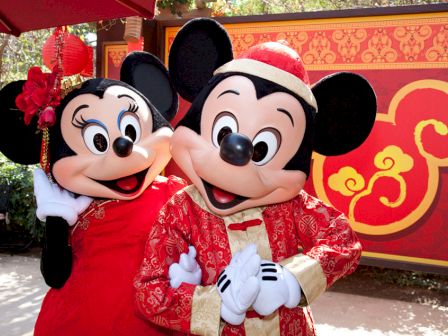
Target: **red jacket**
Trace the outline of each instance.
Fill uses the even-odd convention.
[[[195,186],[189,186],[174,196],[163,208],[149,236],[145,250],[145,256],[136,281],[138,310],[149,320],[159,325],[183,332],[212,335],[315,335],[313,320],[308,305],[338,279],[354,271],[358,264],[362,247],[344,215],[303,191],[295,198],[286,202],[269,206],[245,210],[230,216],[219,217],[210,212]],[[215,285],[218,275],[229,263],[234,253],[245,247],[249,243],[256,243],[261,258],[280,263],[293,273],[302,288],[303,299],[299,307],[293,309],[281,308],[269,316],[261,318],[253,311],[249,311],[243,324],[235,327],[227,324],[220,319],[220,298]],[[170,264],[178,261],[181,253],[186,253],[190,244],[197,249],[197,260],[202,270],[201,286],[183,284],[177,289],[170,288],[168,270]]]

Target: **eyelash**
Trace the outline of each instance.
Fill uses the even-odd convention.
[[[139,106],[136,104],[132,102],[129,103],[128,112],[136,113],[138,110]]]
[[[75,119],[72,121],[72,125],[77,128],[83,129],[85,127],[91,123],[87,122],[81,115],[81,121],[77,119]],[[137,104],[133,103],[129,103],[129,108],[128,106],[127,112],[135,113],[138,111],[139,107]]]
[[[77,128],[83,129],[84,128],[90,123],[86,121],[83,117],[82,115],[81,117],[81,121],[77,119],[75,119],[72,121],[72,125]],[[76,121],[76,125],[75,123]]]

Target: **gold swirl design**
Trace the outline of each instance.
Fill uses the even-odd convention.
[[[367,31],[364,29],[345,29],[343,30],[338,30],[334,31],[332,35],[333,39],[338,45],[338,52],[341,54],[343,61],[349,63],[354,61],[355,57],[359,52],[361,47],[361,43],[366,39],[367,35]]]
[[[303,60],[305,64],[330,64],[334,63],[336,59],[336,55],[331,49],[331,45],[330,41],[326,36],[325,32],[321,31],[320,32],[316,32],[313,38],[309,44],[309,50],[304,55]]]
[[[287,42],[291,48],[295,50],[300,54],[302,53],[302,46],[307,42],[308,38],[308,36],[306,32],[289,31],[287,32],[281,32],[276,35],[276,40],[283,40]]]
[[[367,31],[367,37],[361,45],[360,53],[366,51],[368,42],[375,34],[377,39],[380,31],[381,38],[391,37],[393,41],[387,48],[374,49],[373,45],[378,42],[371,41],[370,46],[371,50],[365,54],[363,59],[358,53],[353,63],[346,62],[334,46],[333,50],[337,56],[335,62],[326,64],[312,63],[307,64],[308,70],[325,71],[335,71],[339,70],[346,71],[397,69],[446,69],[445,60],[433,61],[426,58],[424,54],[432,46],[431,42],[442,27],[448,25],[448,11],[439,11],[432,13],[424,13],[377,16],[373,20],[371,16],[338,18],[312,19],[280,20],[261,22],[229,23],[223,24],[231,37],[236,34],[270,34],[273,41],[278,33],[301,32],[306,32],[310,40],[317,31],[325,32],[330,38],[335,30],[352,29],[356,30],[363,29]],[[419,54],[418,61],[407,61],[399,48],[399,42],[393,36],[395,28],[413,26],[430,26],[433,32],[430,38],[426,41],[424,50]],[[180,26],[165,28],[165,42],[164,59],[166,63],[170,45]],[[439,53],[430,53],[431,57],[437,57],[443,50],[439,48]],[[302,53],[307,51],[307,43],[303,45]],[[331,37],[331,42],[337,43]]]
[[[433,46],[426,51],[426,57],[428,61],[433,61],[448,62],[448,25],[443,25],[433,39]]]
[[[382,225],[372,225],[358,221],[353,216],[349,214],[349,220],[353,229],[357,232],[368,235],[387,235],[399,232],[411,226],[419,220],[427,212],[434,200],[439,184],[439,167],[448,167],[448,157],[440,158],[433,155],[425,149],[422,134],[426,128],[431,127],[440,135],[444,137],[448,136],[448,125],[438,120],[432,119],[419,121],[414,128],[414,141],[421,156],[426,159],[428,170],[428,178],[426,182],[422,181],[426,186],[426,190],[416,208],[409,211],[404,217],[397,221]],[[389,207],[398,206],[402,200],[402,195],[406,193],[406,185],[399,172],[408,169],[411,165],[410,161],[406,159],[406,156],[398,155],[399,159],[398,163],[388,157],[397,150],[388,146],[391,152],[385,151],[375,157],[375,165],[382,170],[373,175],[364,193],[369,190],[378,179],[391,173],[399,183],[401,190],[401,195],[394,201],[390,201],[385,198],[379,199],[384,205]],[[395,115],[398,106],[403,99],[413,91],[423,89],[431,89],[440,91],[444,93],[448,96],[448,82],[437,80],[419,80],[406,85],[398,91],[392,99],[390,104],[388,113],[377,115],[377,122],[385,122],[391,124],[396,124]],[[325,178],[323,175],[323,169],[326,157],[318,154],[313,154],[313,182],[317,196],[325,202],[331,204],[330,200],[326,193],[324,185]],[[352,198],[350,205],[355,202],[362,196],[361,193]]]
[[[394,145],[390,145],[376,155],[374,159],[374,163],[376,167],[382,170],[389,170],[395,173],[406,172],[411,170],[413,166],[413,161],[412,157],[404,153],[399,147]]]
[[[365,181],[362,175],[357,172],[354,168],[350,167],[343,167],[337,172],[339,173],[334,174],[329,177],[329,184],[330,188],[341,193],[342,195],[347,196],[352,196],[358,191],[362,190],[365,186]]]
[[[353,167],[343,167],[338,173],[334,174],[329,177],[329,185],[331,189],[338,191],[345,196],[353,196],[358,191],[362,191],[352,198],[349,207],[349,218],[355,220],[355,208],[358,201],[363,198],[370,195],[377,180],[384,177],[388,177],[396,180],[399,184],[400,193],[395,201],[391,201],[385,196],[380,196],[380,202],[388,207],[394,208],[400,206],[406,198],[406,182],[400,173],[410,171],[414,165],[412,157],[404,152],[398,146],[390,145],[376,155],[374,159],[374,164],[380,171],[375,173],[369,181],[367,188],[363,191],[365,185],[364,179]]]
[[[363,62],[368,63],[388,63],[396,61],[397,57],[397,53],[392,47],[392,41],[388,35],[386,30],[382,28],[375,30],[371,38],[368,42],[368,48],[362,53],[361,57]]]
[[[448,136],[448,126],[444,123],[440,121],[433,119],[425,120],[418,123],[416,127],[414,132],[415,142],[417,146],[419,153],[428,160],[439,166],[448,165],[448,158],[440,158],[436,157],[430,153],[425,150],[422,139],[422,133],[426,127],[432,126],[436,133],[442,136]]]
[[[349,218],[355,220],[355,216],[354,212],[356,204],[360,199],[371,194],[375,184],[380,178],[387,177],[391,178],[398,182],[400,191],[399,195],[395,201],[390,201],[387,197],[383,196],[380,197],[380,202],[387,207],[395,208],[401,205],[406,198],[407,185],[404,179],[400,174],[401,173],[409,171],[413,168],[414,162],[411,156],[403,152],[401,148],[394,145],[390,145],[376,155],[374,159],[374,164],[380,171],[376,172],[369,181],[367,189],[366,189],[352,198],[349,207]]]
[[[423,26],[413,26],[399,27],[395,29],[394,33],[394,37],[400,42],[399,46],[407,61],[416,61],[419,55],[424,48],[424,44],[426,39],[430,37],[432,33],[432,29],[427,25]]]
[[[231,37],[233,50],[237,58],[240,53],[241,53],[246,50],[250,47],[255,44],[255,38],[253,34],[232,34]]]
[[[264,33],[265,34],[260,34],[256,43],[254,44],[261,44],[267,42],[272,42],[273,40],[270,34]]]

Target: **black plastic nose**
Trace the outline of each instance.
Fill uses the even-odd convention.
[[[125,137],[119,137],[114,141],[113,145],[113,149],[116,154],[120,157],[125,157],[129,156],[132,152],[133,148],[133,142],[129,139]]]
[[[247,164],[251,159],[254,151],[252,143],[249,138],[241,134],[237,133],[232,133],[225,136],[222,141],[220,145],[220,157],[225,161],[233,165],[238,166],[243,166]]]

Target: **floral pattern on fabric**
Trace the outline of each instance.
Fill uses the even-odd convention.
[[[202,270],[201,286],[214,286],[221,270],[228,265],[232,257],[224,220],[201,208],[184,189],[173,197],[162,210],[149,236],[145,251],[145,257],[139,274],[134,281],[137,292],[137,304],[144,317],[161,326],[184,332],[190,332],[191,321],[196,317],[191,315],[191,308],[193,304],[195,286],[183,284],[176,290],[169,286],[168,268],[170,264],[177,261],[181,253],[188,252],[188,245],[193,245],[197,252],[197,260]],[[273,261],[278,262],[290,257],[303,253],[319,262],[326,277],[327,287],[343,276],[355,270],[360,257],[360,243],[345,218],[341,213],[302,191],[296,198],[287,202],[266,207],[262,214],[266,228]],[[278,310],[280,324],[279,329],[281,335],[315,335],[313,320],[309,307],[289,309],[282,307]],[[247,335],[243,325],[237,326],[228,325],[221,321],[221,335]]]

